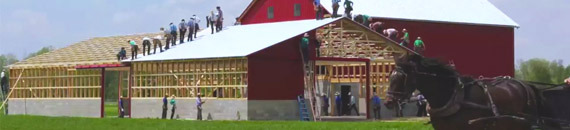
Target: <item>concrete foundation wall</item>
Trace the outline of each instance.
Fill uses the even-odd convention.
[[[213,120],[248,120],[248,110],[247,99],[202,99],[207,103],[203,104],[203,108],[202,115],[204,120],[208,119],[209,116],[211,116]],[[132,118],[161,118],[162,114],[162,98],[132,98]],[[175,111],[175,119],[177,116],[182,119],[196,119],[197,117],[196,98],[177,98],[177,108]],[[170,118],[172,107],[169,103],[167,114],[167,118]],[[239,119],[238,116],[238,111],[239,113]],[[170,98],[168,100],[170,103]]]
[[[248,103],[248,116],[250,120],[300,120],[299,111],[299,106],[297,100],[249,100]],[[308,100],[306,100],[307,104],[307,107],[309,111],[309,116],[312,117],[312,115],[309,107]]]
[[[18,114],[31,115],[54,116],[92,117],[100,117],[101,107],[101,99],[10,99],[8,102],[8,106],[9,114],[15,115]]]

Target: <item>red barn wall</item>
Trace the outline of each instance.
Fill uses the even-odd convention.
[[[480,76],[480,75],[489,77],[496,76],[514,76],[514,29],[510,27],[489,26],[448,23],[421,21],[416,21],[389,19],[375,19],[385,23],[384,28],[395,28],[401,31],[405,27],[410,34],[410,39],[412,43],[408,46],[413,48],[413,42],[420,35],[426,46],[425,56],[429,57],[438,58],[445,62],[453,60],[458,71],[465,75]]]
[[[248,100],[295,100],[297,96],[304,93],[304,84],[302,63],[301,56],[299,49],[299,46],[302,36],[300,35],[282,42],[257,52],[249,55],[248,58]],[[316,46],[311,42],[310,48],[314,48]],[[311,38],[314,35],[314,31],[311,31]],[[310,54],[311,55],[315,54],[313,50]]]
[[[264,23],[272,22],[287,21],[295,20],[310,19],[315,19],[315,13],[313,5],[311,0],[258,0],[246,13],[243,17],[241,21],[243,25],[247,24]],[[301,16],[294,16],[294,4],[301,4]],[[273,6],[274,10],[274,18],[268,19],[267,15],[267,11],[270,6]]]

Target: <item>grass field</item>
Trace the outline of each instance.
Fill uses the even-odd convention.
[[[118,109],[118,104],[116,102],[112,102],[110,103],[105,103],[105,110],[104,108],[105,113],[105,117],[111,118],[114,117],[118,117],[119,114]]]
[[[310,122],[288,121],[201,121],[179,120],[142,119],[102,118],[104,119],[93,118],[59,117],[25,116],[18,115],[16,116],[0,116],[0,130],[107,130],[111,129],[124,130],[149,130],[170,129],[181,130],[185,129],[208,130],[295,130],[314,130],[318,129],[327,130],[352,130],[356,129],[371,130],[432,130],[431,125],[424,125],[425,120],[417,121],[401,121],[379,122]]]

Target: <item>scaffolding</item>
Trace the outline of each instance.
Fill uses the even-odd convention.
[[[141,62],[132,62],[133,72],[132,98],[152,98],[161,97],[174,94],[178,97],[194,97],[200,92],[204,97],[227,98],[247,98],[247,59],[245,57],[241,58],[202,59],[188,60],[161,61]]]

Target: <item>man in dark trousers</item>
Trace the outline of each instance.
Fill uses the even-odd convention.
[[[8,93],[8,81],[6,76],[5,75],[5,70],[2,70],[1,74],[0,75],[1,76],[0,85],[2,92],[3,95],[2,100],[2,102],[4,98],[5,99]]]
[[[352,16],[351,12],[353,9],[353,2],[350,0],[345,0],[344,5],[343,3],[345,10],[345,16],[351,19],[352,19]]]
[[[119,118],[124,118],[125,112],[124,113],[123,100],[123,96],[120,96],[119,101],[119,105],[118,103],[120,111]]]
[[[175,111],[177,107],[175,97],[177,97],[173,94],[171,97],[170,105],[171,104],[172,105],[171,112],[172,112],[171,115],[170,119],[174,119]]]
[[[338,92],[336,93],[335,94],[335,101],[337,116],[342,116],[342,102],[340,94]]]
[[[197,34],[199,30],[199,24],[200,20],[199,17],[198,17],[195,15],[193,15],[192,20],[194,20],[194,38],[197,38]]]
[[[329,116],[329,114],[328,110],[330,105],[329,102],[328,96],[325,94],[321,95],[323,96],[323,105],[322,109],[325,116]]]
[[[189,31],[188,36],[188,41],[193,41],[193,35],[195,32],[195,27],[196,23],[195,25],[195,20],[192,18],[191,17],[187,24],[188,26],[188,33]]]
[[[164,36],[165,40],[165,45],[164,49],[166,50],[170,49],[170,42],[172,41],[171,38],[172,40],[172,35],[170,34],[170,30],[167,29],[166,31],[165,29],[161,27],[160,30],[163,31]]]
[[[309,61],[309,51],[308,53],[309,49],[308,51],[309,43],[309,35],[306,33],[305,33],[303,38],[301,39],[300,48],[301,53],[304,66],[306,67]]]
[[[214,29],[218,30],[217,29],[216,24],[217,15],[215,15],[213,11],[211,11],[210,16],[210,21],[208,21],[210,24],[211,30],[211,34],[214,34]]]
[[[353,110],[355,111],[357,116],[359,116],[359,112],[357,106],[357,100],[352,94],[351,96],[351,92],[349,92],[348,95],[350,98],[350,103],[348,104],[349,106],[349,110],[348,108],[349,112],[349,116],[351,112]]]
[[[176,44],[177,34],[178,36],[177,30],[177,26],[172,23],[170,23],[170,33],[172,36],[171,43],[172,45],[170,46],[175,46]]]
[[[333,4],[332,6],[333,10],[332,18],[333,17],[334,18],[338,17],[337,11],[338,13],[339,3],[342,1],[340,0],[332,0]]]
[[[224,20],[223,15],[224,17],[223,12],[220,7],[221,6],[217,6],[216,8],[218,12],[218,16],[216,20],[217,30],[217,32],[221,31],[223,28],[223,18]]]
[[[163,52],[161,40],[162,40],[162,37],[159,35],[153,38],[155,39],[153,39],[154,49],[153,54],[156,54],[157,45],[159,49],[160,47],[160,52]]]
[[[200,92],[199,94],[198,92],[196,101],[197,111],[197,120],[201,120],[203,119],[202,116],[202,108],[203,110],[202,105],[206,102],[201,100],[201,96],[202,96]]]
[[[118,62],[119,61],[126,59],[127,59],[126,54],[127,53],[124,47],[121,47],[121,49],[117,55]]]
[[[322,10],[320,6],[321,6],[320,0],[314,0],[313,3],[314,9],[316,12],[316,20],[320,20],[323,19],[322,12]]]
[[[138,46],[134,40],[128,40],[128,42],[131,46],[131,60],[133,60],[137,58],[138,52]]]
[[[143,40],[143,47],[142,52],[143,56],[148,55],[150,55],[151,43],[151,41],[150,43],[151,39],[147,37],[144,37]]]
[[[186,34],[187,24],[184,19],[182,19],[180,24],[179,25],[180,39],[179,38],[180,44],[184,43],[184,35]]]
[[[427,104],[427,100],[425,98],[422,94],[418,94],[417,97],[418,101],[417,104],[418,108],[416,117],[417,116],[418,117],[422,117],[427,116],[426,108]]]
[[[162,114],[162,119],[166,119],[167,118],[167,114],[168,106],[167,108],[168,103],[167,96],[169,94],[165,94],[163,98]]]
[[[373,114],[375,119],[380,119],[381,117],[380,112],[381,114],[381,103],[382,105],[380,97],[378,96],[376,92],[374,92],[373,95],[374,95],[372,99],[373,103]]]

